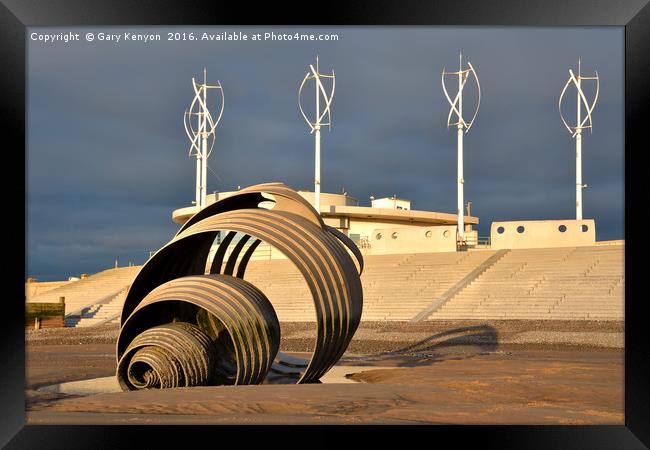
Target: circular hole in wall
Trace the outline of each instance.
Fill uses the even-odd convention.
[[[443,235],[446,239],[447,238],[450,236],[450,232],[449,230],[445,230],[443,233]]]
[[[505,230],[504,227],[501,226],[497,228],[497,233],[499,234],[503,234]]]
[[[427,238],[431,238],[432,234],[432,232],[433,231],[429,230],[425,232],[425,237]],[[444,232],[447,233],[447,231]]]
[[[393,238],[391,239],[396,239],[398,237],[398,233],[397,232],[393,232],[391,236]]]
[[[582,232],[587,232],[588,230],[588,226],[583,224],[581,227]]]
[[[525,230],[524,226],[518,226],[517,228],[517,232],[521,234],[521,232],[522,234]]]
[[[560,225],[558,228],[559,231],[563,233],[566,232],[567,227],[564,225]]]
[[[382,234],[381,233],[377,233],[375,237],[378,241],[379,240],[382,238]]]

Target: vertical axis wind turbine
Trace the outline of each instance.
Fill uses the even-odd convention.
[[[592,132],[592,113],[598,98],[599,92],[599,78],[596,70],[594,76],[588,77],[581,76],[581,62],[579,58],[578,63],[578,73],[576,77],[571,69],[569,69],[569,78],[561,92],[558,103],[560,116],[565,126],[576,142],[576,220],[582,220],[582,189],[588,186],[582,184],[582,129],[588,129]],[[572,84],[576,89],[577,93],[576,126],[570,126],[567,122],[562,112],[562,102],[567,89]],[[582,89],[582,80],[594,80],[596,84],[595,87],[595,95],[593,101],[590,106]],[[585,109],[585,114],[584,119],[581,114],[583,105]]]
[[[298,95],[298,105],[301,113],[310,128],[310,134],[315,133],[315,188],[314,192],[315,200],[315,209],[320,213],[320,130],[321,126],[327,126],[331,131],[331,105],[335,90],[335,75],[333,69],[331,75],[327,75],[319,73],[319,59],[316,55],[316,68],[310,64],[309,66],[310,70],[305,76],[299,88]],[[303,109],[301,100],[304,86],[311,79],[315,80],[315,117],[313,121],[308,118]],[[325,88],[320,78],[331,78],[332,82],[331,91],[328,96]],[[321,95],[324,102],[321,113]],[[327,114],[327,122],[322,121]]]
[[[457,126],[457,203],[458,225],[458,241],[464,242],[464,222],[463,211],[464,207],[463,200],[464,191],[463,164],[463,132],[467,133],[473,124],[479,109],[481,93],[480,86],[477,75],[471,63],[467,60],[467,69],[463,69],[462,58],[462,53],[459,56],[459,70],[456,72],[446,72],[444,67],[441,75],[443,92],[451,107],[448,116],[447,127]],[[470,74],[476,83],[478,95],[477,105],[471,120],[467,123],[463,117],[463,91]],[[458,92],[452,101],[449,95],[445,83],[445,75],[454,75],[458,77]],[[456,117],[458,121],[452,122],[452,116]]]
[[[215,85],[208,85],[206,69],[203,69],[204,80],[202,84],[197,84],[193,76],[192,82],[195,95],[190,105],[184,114],[184,129],[190,141],[189,157],[196,156],[196,198],[195,202],[199,210],[206,206],[207,175],[207,161],[215,142],[216,128],[221,119],[224,108],[224,94],[220,81]],[[219,116],[214,120],[207,103],[207,93],[209,89],[217,89],[220,94]]]

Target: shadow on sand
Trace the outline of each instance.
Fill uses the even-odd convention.
[[[365,365],[374,365],[378,362],[388,363],[392,366],[401,367],[412,367],[428,365],[441,361],[454,360],[462,360],[495,351],[498,347],[498,333],[496,329],[488,325],[475,326],[458,328],[437,333],[422,340],[396,350],[364,355],[342,357],[340,361],[344,364]]]

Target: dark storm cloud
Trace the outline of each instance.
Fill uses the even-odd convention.
[[[50,46],[30,42],[28,59],[27,249],[29,274],[44,279],[96,271],[111,266],[115,261],[142,263],[150,251],[164,244],[178,228],[170,219],[172,209],[190,205],[194,195],[195,162],[189,159],[181,118],[192,96],[191,79],[207,67],[210,81],[218,78],[225,87],[226,108],[209,165],[208,190],[228,190],[258,182],[281,181],[301,190],[313,188],[313,140],[296,107],[298,85],[318,51],[323,72],[333,67],[337,75],[332,131],[322,133],[322,190],[337,193],[343,188],[366,205],[370,196],[398,195],[412,199],[414,209],[454,212],[456,201],[456,132],[445,127],[448,107],[440,86],[440,70],[457,68],[459,50],[470,59],[479,74],[483,97],[475,125],[465,137],[465,199],[473,202],[472,213],[481,218],[480,235],[488,235],[491,220],[573,218],[574,214],[575,145],[559,119],[557,104],[558,95],[578,57],[582,57],[584,73],[597,69],[601,78],[601,95],[594,114],[594,132],[584,137],[583,179],[591,187],[584,192],[584,216],[596,219],[598,240],[623,238],[623,31],[617,28],[410,28],[390,27],[382,28],[294,28],[275,32],[297,31],[339,33],[339,42],[243,42],[75,43]],[[117,31],[79,28],[82,38],[86,31]],[[146,29],[166,36],[167,29]],[[197,33],[205,28],[175,30]],[[264,32],[261,28],[241,31]]]

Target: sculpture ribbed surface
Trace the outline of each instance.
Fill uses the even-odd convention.
[[[165,388],[202,385],[257,384],[264,382],[317,382],[343,355],[360,322],[363,298],[360,276],[363,269],[363,259],[359,250],[345,234],[325,224],[314,208],[295,191],[280,183],[269,183],[248,187],[199,211],[184,224],[171,241],[159,250],[142,268],[129,289],[121,316],[121,327],[117,345],[117,377],[123,389]],[[280,325],[272,304],[260,289],[244,279],[248,262],[261,242],[272,246],[284,254],[300,271],[313,297],[304,301],[313,303],[316,313],[316,338],[310,361],[302,361],[280,354]],[[213,259],[209,261],[210,249],[217,244]]]

